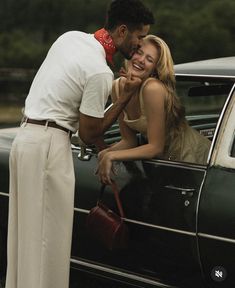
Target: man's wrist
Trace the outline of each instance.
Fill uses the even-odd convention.
[[[125,107],[126,105],[129,101],[131,97],[127,98],[128,97],[119,97],[115,103],[118,107],[119,106]]]

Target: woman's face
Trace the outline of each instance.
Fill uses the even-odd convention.
[[[128,70],[132,75],[137,76],[142,79],[144,80],[148,78],[151,75],[155,68],[158,60],[159,54],[157,49],[152,43],[148,42],[143,42],[141,46],[134,54],[131,60],[129,60],[127,66]]]

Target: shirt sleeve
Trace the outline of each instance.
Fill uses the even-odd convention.
[[[110,73],[102,73],[100,74],[96,74],[89,78],[84,88],[84,90],[80,107],[80,112],[86,115],[99,118],[103,118],[104,114],[105,106],[112,89],[113,75]]]

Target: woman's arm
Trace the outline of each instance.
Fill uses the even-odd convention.
[[[147,159],[152,158],[156,156],[160,156],[163,152],[165,143],[165,111],[164,107],[165,97],[167,92],[163,85],[157,80],[153,80],[148,82],[145,87],[143,93],[143,97],[144,105],[146,113],[147,121],[147,128],[148,144],[129,149],[110,151],[104,155],[102,159],[99,164],[98,173],[101,181],[109,185],[111,182],[110,174],[112,165],[112,161],[118,161],[143,159]]]
[[[124,114],[122,112],[118,120],[121,138],[122,139],[118,142],[117,142],[106,149],[104,150],[107,151],[113,151],[118,150],[129,149],[134,147],[137,146],[137,141],[136,134],[133,130],[128,127],[123,119],[124,118]]]

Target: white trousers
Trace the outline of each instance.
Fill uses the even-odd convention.
[[[25,127],[21,127],[20,131],[14,140],[10,156],[10,189],[9,212],[8,235],[8,262],[6,284],[6,288],[67,288],[69,284],[69,273],[73,217],[74,195],[75,180],[73,163],[69,135],[64,131],[54,128],[31,124],[27,124]]]

